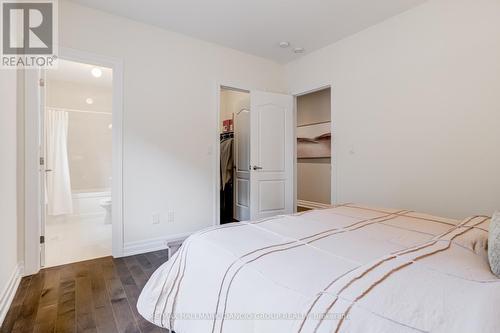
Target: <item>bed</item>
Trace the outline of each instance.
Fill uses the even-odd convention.
[[[137,309],[148,321],[179,333],[278,333],[349,332],[354,333],[379,332],[383,333],[426,332],[500,332],[500,280],[491,273],[487,258],[488,216],[473,216],[460,221],[397,209],[383,209],[347,204],[327,209],[310,211],[288,216],[278,216],[258,221],[234,223],[202,230],[187,239],[177,253],[154,273],[141,293]]]

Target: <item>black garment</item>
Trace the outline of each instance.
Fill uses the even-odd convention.
[[[220,199],[220,223],[223,224],[233,222],[233,173],[233,140],[232,135],[221,139],[220,160],[220,178],[221,182]]]
[[[220,218],[221,224],[230,223],[234,221],[233,218],[233,186],[232,182],[226,184],[225,189],[220,191]]]

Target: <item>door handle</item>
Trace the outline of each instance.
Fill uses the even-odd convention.
[[[253,166],[253,170],[256,170],[254,171],[258,170],[262,170],[263,168],[259,166]]]
[[[46,173],[54,171],[51,169],[45,169],[45,171]]]

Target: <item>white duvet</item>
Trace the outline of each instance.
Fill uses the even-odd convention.
[[[240,222],[203,230],[187,239],[179,251],[153,274],[139,298],[138,310],[149,321],[179,333],[249,333],[376,332],[433,332],[500,333],[500,281],[490,271],[486,254],[489,218],[478,216],[459,221],[405,211],[343,205],[331,209],[312,211],[291,216],[282,216],[254,222]]]

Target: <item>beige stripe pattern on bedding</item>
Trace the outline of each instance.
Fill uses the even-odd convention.
[[[463,231],[456,234],[452,237],[444,248],[440,249],[418,256],[403,264],[397,267],[392,269],[388,272],[384,274],[382,278],[378,280],[373,283],[357,297],[353,301],[342,315],[340,320],[335,330],[335,333],[339,332],[343,322],[356,302],[367,295],[370,291],[385,280],[390,276],[395,273],[411,265],[420,260],[430,256],[446,250],[450,248],[453,240],[454,239],[473,229],[470,227]],[[418,251],[431,247],[448,234],[460,229],[456,227],[452,229],[453,231],[448,232],[443,235],[436,241],[432,242],[417,249],[410,250],[402,252],[396,256],[390,257],[396,259],[398,256]],[[459,226],[461,226],[465,225],[476,218],[475,216],[464,223]],[[489,218],[483,218],[477,225],[481,224]],[[329,308],[327,312],[331,310],[336,301],[335,300]]]
[[[301,238],[298,240],[280,244],[278,244],[263,248],[250,252],[234,261],[226,272],[226,274],[233,265],[249,255],[261,250],[273,249],[269,251],[261,254],[254,258],[244,262],[234,273],[230,280],[225,293],[226,293],[219,332],[222,332],[224,321],[224,315],[226,311],[229,293],[232,284],[237,274],[243,269],[245,265],[249,264],[266,256],[275,253],[290,250],[298,247],[305,246],[319,240],[339,234],[356,230],[370,225],[376,223],[381,223],[396,218],[398,213],[406,212],[404,211],[400,211],[393,214],[388,214],[356,222],[346,227],[329,229],[329,230],[309,236]],[[215,314],[218,314],[218,307],[220,299],[219,295]],[[215,328],[216,319],[214,319],[214,325],[211,333],[213,333]],[[279,247],[291,245],[295,245],[283,248],[279,248]],[[223,279],[220,289],[221,290],[225,279]]]
[[[252,222],[240,222],[236,224],[229,224],[203,230],[193,235],[183,244],[179,250],[180,254],[173,259],[174,261],[170,267],[163,285],[162,290],[157,299],[153,313],[156,317],[161,298],[165,293],[165,288],[170,276],[172,268],[176,264],[179,257],[183,258],[178,266],[178,269],[175,276],[173,285],[176,286],[176,283],[179,278],[181,265],[185,267],[186,254],[189,242],[198,237],[211,232],[214,232],[228,228],[241,227],[249,224],[256,225],[279,218],[282,216],[276,216],[265,218]],[[160,314],[160,322],[162,327],[164,324],[164,319],[165,312],[171,293],[176,288],[171,288],[166,294],[163,309]],[[178,294],[178,290],[182,279],[182,273],[175,295],[176,295],[173,302],[172,308],[175,309],[175,300]],[[300,216],[308,212],[307,211],[294,214],[292,216]],[[173,327],[173,318],[169,318],[169,327]],[[332,206],[332,208],[337,207],[341,207],[349,203]]]
[[[461,221],[436,217],[404,210],[372,208],[351,204],[344,204],[332,208],[215,227],[198,232],[186,240],[179,251],[151,277],[141,294],[137,309],[149,321],[178,333],[207,332],[217,333],[274,332],[320,333],[327,332],[382,332],[386,333],[415,332],[469,332],[473,331],[494,332],[500,321],[492,311],[489,302],[500,302],[500,283],[491,273],[475,246],[482,243],[490,219],[485,216],[476,216]],[[481,320],[474,319],[460,304],[467,304],[468,299],[483,311]],[[476,241],[470,235],[481,238]]]

